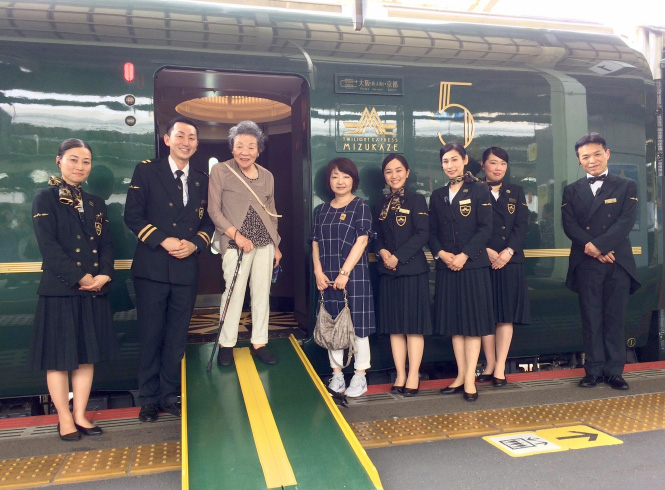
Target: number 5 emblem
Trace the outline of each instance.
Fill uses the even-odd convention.
[[[463,113],[464,148],[467,148],[474,138],[475,132],[475,124],[474,119],[470,111],[465,107],[459,104],[450,103],[451,91],[453,85],[464,86],[471,86],[473,83],[453,82],[440,82],[439,107],[438,113],[442,114],[448,109],[453,107],[462,109]],[[438,134],[440,142],[444,145],[446,144],[440,132]]]

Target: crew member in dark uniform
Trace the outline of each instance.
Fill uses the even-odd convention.
[[[386,183],[390,188],[390,194],[376,206],[374,216],[377,234],[374,248],[381,261],[378,267],[380,275],[377,329],[378,333],[390,334],[391,347],[396,370],[396,379],[391,391],[409,397],[417,395],[419,390],[419,371],[424,349],[424,335],[432,335],[428,278],[429,268],[423,249],[429,238],[428,208],[424,196],[406,190],[405,186],[410,172],[407,160],[402,155],[390,154],[383,160],[382,169]],[[406,366],[407,355],[409,370],[407,377]]]
[[[523,248],[528,225],[528,210],[524,191],[521,186],[503,181],[508,168],[509,157],[506,151],[499,147],[492,147],[484,150],[482,167],[485,173],[485,181],[488,185],[492,195],[493,223],[492,235],[487,245],[487,251],[491,264],[490,275],[492,282],[492,294],[496,323],[496,335],[482,336],[482,347],[487,361],[484,372],[477,378],[477,382],[492,382],[495,387],[506,386],[505,366],[513,334],[513,323],[530,324],[530,309],[524,264],[525,258]]]
[[[610,152],[603,137],[597,133],[591,133],[582,137],[574,146],[580,164],[586,172],[586,176],[564,188],[562,203],[562,217],[564,232],[572,240],[566,286],[578,293],[582,320],[584,350],[586,355],[585,369],[586,374],[578,384],[582,387],[595,387],[603,378],[613,389],[626,390],[630,388],[621,375],[626,361],[624,318],[628,296],[640,287],[629,235],[636,220],[638,208],[637,187],[635,180],[610,174],[607,169]]]
[[[439,335],[451,335],[458,372],[456,378],[451,385],[441,390],[442,394],[463,393],[465,400],[472,402],[478,398],[475,382],[475,373],[481,346],[481,336],[493,334],[495,321],[493,312],[491,282],[489,273],[490,263],[486,248],[492,229],[492,206],[488,186],[477,179],[469,172],[464,172],[469,159],[463,146],[457,142],[446,144],[440,151],[442,168],[446,176],[450,179],[449,184],[434,191],[430,199],[429,216],[430,230],[429,247],[436,260],[436,276],[434,306],[435,319],[434,332]]]
[[[188,163],[198,147],[198,129],[194,122],[184,117],[176,117],[168,123],[164,140],[170,151],[169,158],[156,161],[146,160],[136,166],[128,192],[125,209],[125,223],[139,237],[132,266],[132,273],[136,294],[139,335],[139,402],[142,406],[139,416],[140,421],[156,421],[159,409],[180,417],[180,363],[186,347],[187,333],[196,298],[198,274],[197,254],[209,246],[214,226],[207,213],[208,176]]]

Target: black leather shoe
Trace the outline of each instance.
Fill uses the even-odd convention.
[[[400,394],[404,393],[405,386],[401,386],[393,385],[391,388],[391,393],[396,394]]]
[[[138,417],[141,422],[155,422],[158,418],[158,408],[156,404],[147,404],[149,405],[142,406]]]
[[[478,393],[468,393],[465,391],[464,390],[463,397],[467,402],[475,402],[478,398]]]
[[[610,376],[606,378],[606,382],[611,388],[619,390],[628,390],[630,385],[626,382],[621,375],[613,375],[615,376]]]
[[[220,366],[228,366],[232,364],[234,359],[233,356],[233,347],[224,347],[220,346],[217,357],[217,364]]]
[[[406,397],[414,397],[418,395],[419,391],[420,382],[419,381],[418,386],[418,387],[414,389],[405,387],[403,391],[403,396]]]
[[[440,390],[440,394],[446,395],[459,393],[463,392],[464,388],[463,385],[462,385],[455,387],[449,386]]]
[[[162,411],[170,414],[177,417],[181,417],[181,403],[179,402],[173,402],[166,405],[162,405],[161,410],[162,408]]]
[[[593,375],[587,374],[580,380],[579,385],[581,387],[588,387],[586,388],[594,387],[596,386],[598,381],[602,379],[602,377],[600,377]]]
[[[491,374],[483,374],[479,375],[476,379],[476,382],[480,383],[484,383],[493,381],[494,378],[493,373],[489,373]]]
[[[75,423],[75,426],[80,433],[86,436],[93,436],[102,435],[103,431],[100,427],[96,426],[94,426],[91,428],[87,428],[79,425]]]
[[[506,378],[499,378],[493,377],[492,382],[493,386],[496,387],[502,387],[508,384]]]
[[[271,365],[277,364],[277,359],[274,354],[265,347],[266,346],[256,349],[252,346],[250,346],[250,350],[251,354],[257,356],[264,364]]]
[[[77,441],[81,439],[81,433],[77,430],[74,432],[68,434],[64,434],[64,435],[60,433],[60,425],[59,422],[57,425],[57,429],[59,436],[61,440],[70,442],[75,441]]]

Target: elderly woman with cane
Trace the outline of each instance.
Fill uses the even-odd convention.
[[[231,296],[221,329],[217,362],[221,367],[233,364],[233,348],[237,341],[238,329],[247,283],[250,287],[252,321],[251,352],[266,364],[277,364],[277,359],[268,349],[269,293],[273,269],[279,266],[281,253],[278,247],[280,240],[277,229],[277,217],[274,199],[274,177],[268,170],[256,163],[257,158],[265,147],[266,137],[257,124],[251,121],[243,121],[230,129],[228,139],[233,158],[216,164],[212,167],[209,184],[208,212],[217,229],[212,247],[222,255],[222,265],[226,289],[222,296],[221,306],[226,305],[227,295]],[[229,290],[235,274],[239,251],[243,251],[241,266],[236,278],[234,291]]]

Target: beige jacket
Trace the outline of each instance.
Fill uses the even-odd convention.
[[[251,193],[227,167],[227,163],[239,174],[235,161],[231,159],[226,162],[219,162],[213,166],[210,173],[208,195],[208,213],[216,227],[212,245],[213,249],[223,255],[229,243],[230,239],[223,233],[232,226],[240,229],[251,205],[260,217],[276,247],[280,244],[280,237],[277,230],[277,218],[269,216]],[[259,174],[258,180],[246,181],[272,214],[276,214],[274,198],[274,179],[272,173],[256,163]]]

